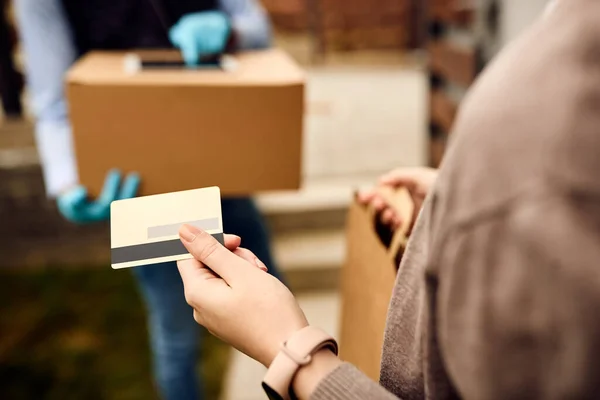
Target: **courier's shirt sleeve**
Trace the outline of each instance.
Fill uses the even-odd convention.
[[[237,47],[242,50],[260,49],[269,47],[271,45],[272,33],[270,21],[264,9],[258,0],[219,0],[221,10],[231,19],[232,28],[237,36]]]
[[[36,118],[35,134],[38,151],[42,165],[47,194],[53,196],[77,183],[78,179],[64,88],[64,78],[66,72],[76,59],[77,55],[75,46],[68,21],[60,0],[18,0],[14,4],[20,30],[32,108]]]

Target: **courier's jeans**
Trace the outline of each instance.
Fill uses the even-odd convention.
[[[183,286],[176,264],[173,262],[140,267],[133,269],[148,309],[150,337],[154,360],[155,375],[162,397],[166,400],[197,400],[202,398],[202,385],[195,368],[199,350],[200,335],[204,330],[194,321],[191,307],[185,302]],[[242,246],[251,250],[267,265],[271,274],[279,278],[269,247],[269,236],[263,219],[251,198],[228,198],[222,200],[222,208],[224,232],[239,235],[242,239]]]

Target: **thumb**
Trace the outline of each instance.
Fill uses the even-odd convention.
[[[60,213],[68,220],[72,222],[80,222],[77,217],[78,213],[83,205],[86,204],[87,198],[87,190],[82,186],[77,186],[77,187],[63,194],[57,198],[57,206]]]
[[[177,261],[177,266],[183,281],[184,286],[191,282],[197,282],[198,278],[201,278],[203,274],[202,270],[207,268],[203,267],[201,263],[194,259],[189,259],[185,260],[181,260]]]
[[[194,308],[200,307],[201,309],[205,301],[213,299],[221,293],[223,289],[231,289],[224,280],[216,276],[214,272],[204,266],[198,261],[194,259],[178,260],[177,265],[183,283],[186,302]]]
[[[234,254],[222,245],[211,235],[191,225],[186,224],[180,228],[179,233],[182,243],[195,259],[209,268],[217,274],[230,286],[231,286],[242,277],[251,269],[247,267],[247,262]]]

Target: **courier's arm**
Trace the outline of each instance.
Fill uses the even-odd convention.
[[[235,36],[236,48],[244,50],[266,48],[270,46],[271,42],[271,27],[269,19],[265,11],[261,5],[257,0],[220,0],[220,7],[225,14],[230,18],[232,29]]]
[[[75,47],[66,16],[59,0],[18,0],[15,4],[25,58],[25,63],[32,107],[36,118],[35,136],[42,165],[47,194],[54,197],[76,184],[78,180],[64,90],[64,75],[77,56]]]
[[[82,223],[98,221],[108,219],[110,202],[118,198],[128,198],[134,196],[139,185],[139,177],[135,174],[130,175],[121,187],[121,175],[114,170],[108,174],[102,195],[95,201],[88,200],[86,188],[78,185],[78,177],[64,88],[65,73],[78,57],[68,21],[60,0],[20,0],[15,3],[26,61],[26,66],[33,110],[37,119],[35,131],[37,145],[43,169],[46,190],[49,196],[58,197],[58,209],[64,217],[73,222]]]

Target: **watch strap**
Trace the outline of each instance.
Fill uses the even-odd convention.
[[[273,391],[283,400],[291,400],[291,385],[296,374],[300,367],[309,364],[312,360],[312,355],[322,349],[327,347],[337,355],[338,351],[337,343],[333,337],[322,330],[315,327],[307,326],[293,334],[282,346],[281,350],[271,364],[263,381],[263,387],[270,395]]]

